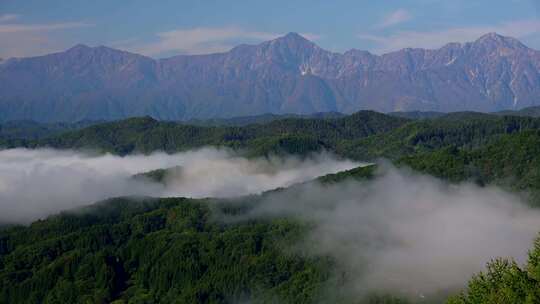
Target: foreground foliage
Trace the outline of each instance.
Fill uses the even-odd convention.
[[[449,300],[447,304],[529,304],[540,303],[540,239],[537,239],[532,250],[530,251],[527,265],[523,267],[518,266],[514,261],[503,259],[497,259],[488,264],[487,270],[474,276],[469,283],[466,292]]]

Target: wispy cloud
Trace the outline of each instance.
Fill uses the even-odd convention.
[[[19,15],[15,14],[3,14],[1,15],[0,16],[0,23],[5,22],[11,21],[15,20],[19,18]]]
[[[66,23],[61,23],[39,24],[0,24],[0,33],[9,33],[30,32],[41,32],[59,30],[70,29],[90,26],[92,25],[88,23],[78,22],[70,22]]]
[[[408,21],[412,19],[412,16],[410,12],[404,9],[398,9],[383,17],[383,19],[375,26],[380,29],[391,27],[398,24]]]
[[[93,26],[92,24],[83,22],[68,22],[46,23],[32,23],[12,22],[19,21],[20,15],[9,14],[0,16],[0,39],[3,43],[0,46],[0,58],[19,57],[40,55],[64,49],[65,45],[58,36],[61,31],[86,27]]]
[[[502,35],[511,36],[517,38],[523,38],[531,35],[540,33],[540,20],[532,19],[528,20],[520,20],[493,25],[462,27],[456,27],[439,30],[427,31],[398,31],[388,35],[381,35],[365,33],[359,34],[358,38],[374,42],[377,46],[372,50],[378,53],[393,51],[408,47],[435,48],[440,47],[449,42],[465,42],[472,41],[485,34],[491,32],[496,32]]]
[[[281,33],[254,31],[248,30],[238,27],[225,27],[221,28],[209,27],[197,27],[186,29],[178,29],[167,31],[157,33],[154,41],[150,42],[142,42],[130,39],[127,44],[115,43],[116,46],[149,56],[157,56],[175,54],[203,54],[221,52],[229,50],[240,43],[247,42],[257,42],[274,39],[284,34]],[[310,40],[318,40],[322,36],[311,33],[300,33],[306,38]]]
[[[275,38],[280,35],[274,33],[245,30],[237,27],[219,28],[200,27],[188,29],[179,29],[157,33],[156,41],[139,44],[125,45],[124,47],[141,54],[153,56],[169,53],[196,54],[223,52],[233,47],[235,40],[241,39],[254,40],[266,40]]]
[[[358,167],[359,163],[338,159],[327,153],[315,154],[308,158],[286,157],[254,158],[247,159],[231,150],[210,148],[203,148],[175,154],[155,153],[148,155],[134,155],[123,157],[109,155],[90,155],[73,151],[12,149],[0,151],[0,220],[0,224],[8,222],[27,222],[63,210],[87,204],[110,197],[126,195],[148,195],[156,197],[182,196],[187,197],[233,197],[258,193],[276,188],[285,187],[310,180],[318,176]],[[133,179],[132,174],[181,165],[181,170],[174,171],[167,175],[163,184],[157,184],[149,180]]]
[[[307,39],[311,41],[316,41],[320,40],[324,38],[324,35],[317,34],[313,33],[303,32],[305,33],[300,33],[300,35]]]

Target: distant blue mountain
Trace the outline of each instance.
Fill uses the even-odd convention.
[[[37,57],[5,60],[0,63],[0,121],[28,119],[45,122],[119,119],[128,117],[149,115],[157,119],[180,120],[238,117],[266,114],[307,114],[319,112],[333,112],[350,113],[365,108],[384,112],[431,111],[443,112],[458,111],[498,111],[540,105],[540,52],[527,47],[515,39],[490,33],[471,43],[452,43],[436,50],[406,49],[378,56],[365,51],[351,50],[342,54],[326,51],[296,33],[291,34],[256,45],[241,45],[225,53],[202,55],[183,55],[160,60],[109,48],[78,45],[64,52]]]

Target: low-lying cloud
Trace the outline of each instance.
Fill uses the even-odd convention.
[[[395,292],[417,298],[462,288],[472,274],[484,269],[485,264],[495,257],[513,257],[522,263],[540,227],[540,211],[528,207],[516,196],[495,188],[481,188],[471,184],[451,185],[431,177],[414,174],[409,171],[386,167],[384,173],[373,181],[357,182],[352,181],[328,186],[310,184],[301,188],[272,195],[252,210],[248,217],[255,218],[277,216],[292,216],[314,223],[314,228],[302,249],[316,255],[328,255],[334,257],[344,271],[338,275],[346,278],[346,290],[358,296],[368,291]]]
[[[64,210],[112,197],[130,195],[204,197],[231,197],[257,193],[279,187],[284,187],[322,175],[352,168],[359,164],[349,161],[339,160],[327,154],[320,154],[303,160],[295,157],[262,159],[247,159],[239,156],[231,151],[207,148],[199,150],[175,154],[155,153],[147,156],[137,155],[122,157],[111,155],[92,155],[71,151],[14,149],[0,151],[0,223],[12,222],[25,223]],[[181,165],[181,174],[167,179],[166,185],[131,178],[134,174],[162,168],[169,168]]]
[[[349,181],[328,185],[310,183],[287,190],[267,194],[242,216],[224,219],[235,221],[286,216],[312,223],[313,228],[298,248],[309,254],[333,257],[338,264],[336,276],[343,282],[336,290],[359,297],[369,291],[396,292],[416,298],[463,287],[472,274],[483,269],[486,262],[495,257],[512,257],[523,263],[534,238],[540,229],[540,210],[530,208],[521,202],[519,197],[493,187],[482,188],[471,184],[451,185],[437,179],[381,164],[381,170],[375,179],[367,181]],[[70,151],[17,149],[0,151],[0,223],[14,222],[25,223],[67,209],[115,196],[132,195],[203,197],[234,197],[261,192],[310,180],[318,176],[353,168],[361,164],[336,158],[324,152],[303,160],[295,157],[247,159],[227,150],[207,148],[171,155],[162,153],[121,157],[110,155],[91,155]],[[132,178],[134,174],[169,167],[181,166],[176,174],[167,177],[164,184]]]

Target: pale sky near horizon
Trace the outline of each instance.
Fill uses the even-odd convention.
[[[92,46],[103,45],[126,50],[158,58],[181,54],[199,54],[225,51],[240,43],[256,43],[274,38],[289,32],[298,32],[327,50],[342,52],[352,48],[367,50],[378,54],[409,47],[437,48],[448,42],[460,42],[473,41],[483,34],[493,32],[517,38],[530,47],[540,50],[540,0],[451,0],[406,0],[402,1],[336,0],[280,0],[268,1],[246,0],[203,0],[157,1],[63,0],[0,0],[0,58],[34,56],[63,50],[80,43]]]

